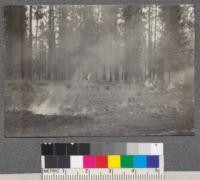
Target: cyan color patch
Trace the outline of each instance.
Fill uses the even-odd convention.
[[[147,156],[145,155],[137,155],[133,156],[133,168],[147,168]]]

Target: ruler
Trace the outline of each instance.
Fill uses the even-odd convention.
[[[164,178],[164,171],[161,169],[112,169],[43,169],[42,172],[42,179],[45,180],[163,180]]]
[[[42,172],[42,179],[45,180],[163,180],[164,178],[164,171],[159,169],[147,169],[149,170],[143,169],[43,169]]]

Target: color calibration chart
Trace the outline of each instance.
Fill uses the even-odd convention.
[[[164,175],[164,164],[163,143],[44,143],[41,147],[42,154],[41,159],[42,179],[45,180],[110,180],[163,180]]]

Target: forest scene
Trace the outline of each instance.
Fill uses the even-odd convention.
[[[34,137],[57,136],[119,136],[150,135],[194,135],[194,54],[195,50],[194,43],[195,37],[194,26],[195,22],[193,5],[160,5],[156,4],[146,5],[38,5],[16,6],[4,6],[4,94],[5,136],[10,137]]]

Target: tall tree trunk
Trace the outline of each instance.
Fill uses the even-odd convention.
[[[109,81],[112,82],[113,80],[113,76],[112,78],[113,75],[111,66],[110,65],[109,72]]]
[[[148,10],[148,59],[149,63],[148,72],[149,75],[148,76],[151,82],[152,78],[152,33],[151,18],[152,9],[151,5],[149,5]]]
[[[32,6],[30,6],[29,13],[29,56],[28,60],[29,58],[29,63],[27,63],[28,67],[28,69],[27,67],[28,71],[27,75],[29,79],[32,79],[32,58],[33,60],[32,53],[32,39],[33,41],[32,34]]]
[[[24,79],[25,77],[25,68],[24,63],[25,65],[24,58],[24,51],[25,45],[24,47],[25,36],[24,38],[25,34],[25,7],[22,6],[20,9],[20,50],[21,66],[21,78]]]
[[[36,46],[35,50],[36,58],[37,60],[38,50],[38,30],[39,26],[38,28],[39,21],[39,17],[36,17],[36,30],[35,28],[36,32],[36,43],[35,41]],[[36,11],[39,12],[39,6],[38,6]]]
[[[8,7],[5,7],[4,15],[5,23],[5,40],[6,44],[5,51],[5,56],[6,62],[5,60],[6,70],[6,78],[11,79],[13,74],[13,62],[12,55],[13,43],[12,43],[14,28],[12,27],[13,23],[12,18],[13,11],[12,13],[12,8]]]
[[[55,76],[54,76],[55,74],[54,69],[55,69],[54,67],[55,63],[53,62],[55,59],[55,39],[54,22],[54,7],[53,5],[49,5],[49,42],[48,59],[49,60],[48,67],[48,79],[50,80],[54,80]]]
[[[85,45],[87,36],[86,38],[85,35],[85,27],[86,29],[85,23],[87,20],[87,11],[85,10],[89,10],[84,8],[85,7],[80,7],[80,47],[78,67],[80,73],[80,77],[78,78],[82,79],[84,76],[83,72],[84,73],[81,69],[81,62],[83,58],[84,60],[85,54]]]
[[[154,46],[153,50],[154,48],[153,53],[153,63],[154,61],[153,66],[153,80],[155,80],[156,76],[156,71],[157,57],[157,5],[155,5],[154,10]]]
[[[104,63],[103,68],[103,80],[106,81],[107,79],[106,67]]]
[[[171,71],[169,69],[168,74],[168,83],[170,86],[171,80]]]

